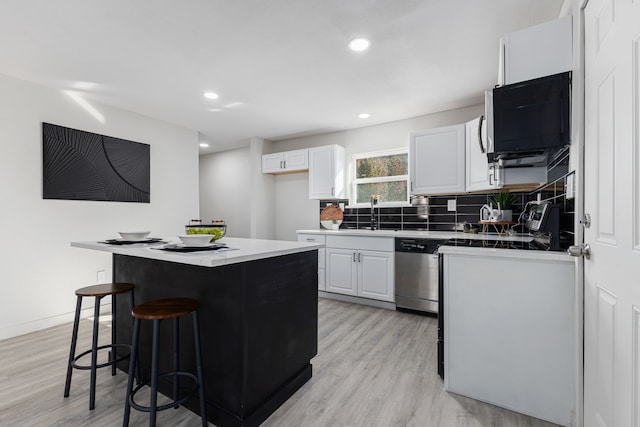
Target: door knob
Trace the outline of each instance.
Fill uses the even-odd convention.
[[[568,249],[568,253],[572,256],[577,257],[584,256],[587,260],[588,258],[589,260],[591,251],[590,250],[590,246],[588,243],[584,243],[581,245],[570,246]]]

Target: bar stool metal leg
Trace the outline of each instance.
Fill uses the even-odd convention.
[[[151,382],[150,411],[150,426],[156,426],[157,399],[157,391],[159,348],[159,332],[160,320],[153,320],[152,357]]]
[[[129,425],[131,402],[130,404],[131,395],[133,388],[133,382],[136,370],[139,372],[138,354],[138,346],[140,330],[140,319],[134,318],[133,334],[131,355],[130,356],[130,363],[126,393],[125,406],[123,422],[123,427],[128,427]],[[140,376],[137,377],[140,381]]]
[[[116,332],[117,326],[116,322],[117,316],[117,311],[116,296],[115,294],[111,296],[112,304],[112,315],[111,342],[112,344],[116,343]],[[112,376],[116,376],[116,366],[115,361],[117,358],[116,350],[113,346],[109,354],[110,355],[110,359],[112,371]]]
[[[173,376],[173,399],[177,402],[179,399],[179,376],[177,373],[179,370],[179,345],[180,341],[179,334],[179,319],[177,316],[173,321],[174,336],[173,349],[173,369],[175,373]],[[180,406],[176,403],[173,407],[176,409]]]
[[[94,312],[93,333],[92,345],[91,362],[90,389],[90,410],[93,410],[95,407],[95,394],[97,366],[98,335],[99,325],[100,303],[101,297],[96,297],[95,300]]]
[[[207,427],[206,404],[205,400],[202,361],[200,334],[199,324],[198,309],[193,312],[193,325],[197,368],[197,375],[199,391],[200,404],[201,418],[203,427]]]
[[[68,397],[70,392],[71,379],[72,375],[73,367],[73,362],[75,357],[76,345],[78,333],[79,324],[82,301],[82,297],[78,295],[77,300],[72,336],[68,366],[64,393],[64,397]]]

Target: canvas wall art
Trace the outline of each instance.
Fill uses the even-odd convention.
[[[130,202],[150,203],[150,145],[47,123],[43,123],[43,199],[54,199]]]

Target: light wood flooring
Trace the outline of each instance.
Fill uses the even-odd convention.
[[[484,403],[445,392],[441,380],[436,373],[436,344],[437,322],[435,318],[357,305],[321,298],[319,302],[319,333],[318,354],[313,360],[313,378],[272,415],[263,425],[272,427],[351,426],[515,427],[519,426],[546,427],[554,425]],[[0,342],[0,426],[121,426],[126,377],[121,371],[113,378],[107,368],[98,371],[98,385],[95,411],[88,410],[89,371],[74,371],[70,398],[63,398],[66,364],[72,326],[67,324]],[[158,413],[158,426],[198,426],[200,421],[198,416],[183,408]],[[85,320],[80,329],[78,348],[85,349],[90,343],[91,324]],[[148,414],[132,411],[131,426],[148,425]],[[100,336],[109,339],[107,322]]]

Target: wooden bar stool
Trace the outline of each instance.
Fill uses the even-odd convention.
[[[116,374],[116,364],[130,356],[131,346],[127,344],[116,344],[116,295],[129,292],[131,307],[134,307],[134,285],[130,283],[111,283],[89,286],[76,290],[77,301],[66,378],[64,397],[69,397],[72,373],[73,369],[86,370],[91,370],[90,383],[90,411],[95,408],[96,369],[108,366],[112,366],[112,376]],[[90,349],[75,356],[82,301],[82,297],[95,297],[92,345]],[[109,295],[112,297],[112,316],[111,343],[98,347],[98,339],[100,304],[102,298]],[[97,364],[97,355],[98,351],[106,348],[110,349],[109,362]],[[91,365],[81,365],[77,363],[79,359],[91,353]],[[127,348],[127,353],[117,358],[116,348]]]
[[[123,426],[129,426],[130,410],[131,406],[137,410],[150,413],[150,426],[156,426],[156,412],[171,408],[176,408],[187,400],[198,391],[199,395],[202,425],[206,427],[207,423],[204,390],[198,311],[199,301],[188,298],[171,298],[159,300],[150,301],[133,308],[132,312],[134,319],[132,346],[124,415]],[[153,326],[151,376],[150,380],[133,388],[134,373],[137,363],[141,320],[153,320]],[[192,312],[197,375],[179,370],[179,318]],[[158,374],[159,345],[159,332],[161,320],[173,318],[173,371],[165,373]],[[173,377],[173,400],[169,403],[157,406],[158,377]],[[149,407],[137,404],[134,400],[136,394],[145,385],[151,386]],[[194,382],[193,388],[183,397],[179,398],[179,380],[181,376],[191,378]]]

